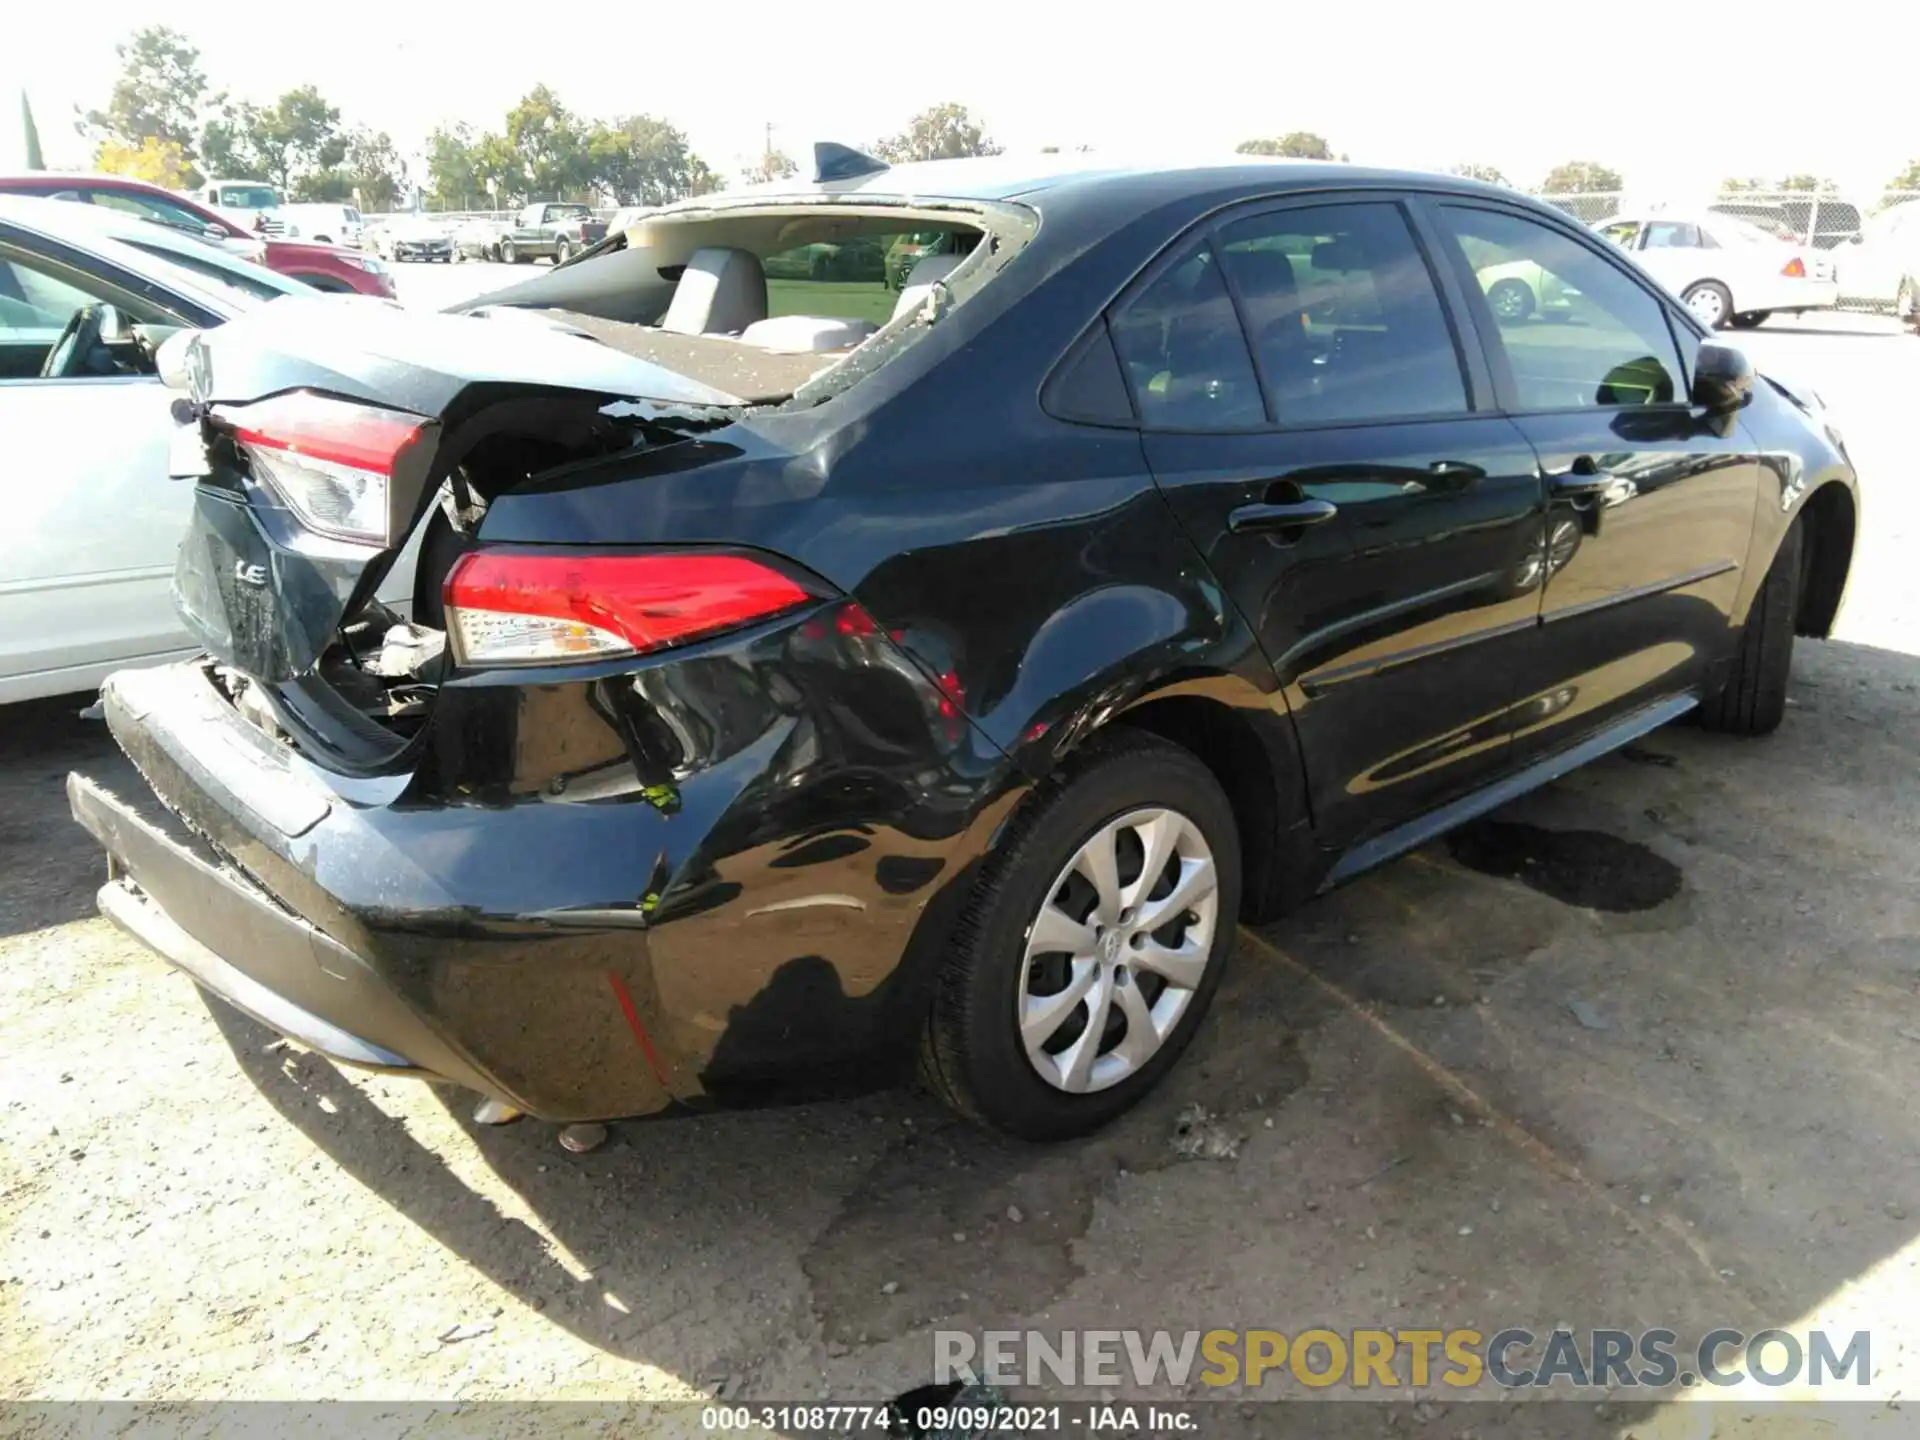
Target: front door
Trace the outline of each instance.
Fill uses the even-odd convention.
[[[1540,632],[1525,656],[1523,698],[1539,710],[1516,739],[1516,760],[1534,758],[1668,699],[1701,689],[1733,646],[1732,613],[1741,585],[1762,477],[1757,456],[1737,420],[1697,415],[1688,403],[1689,375],[1698,337],[1650,285],[1615,261],[1603,243],[1514,210],[1464,202],[1438,205],[1439,226],[1459,243],[1448,250],[1460,273],[1478,277],[1472,302],[1483,318],[1496,389],[1538,456],[1547,491],[1547,570]],[[1566,312],[1495,318],[1489,275],[1509,276],[1520,265],[1547,275],[1565,298]]]
[[[110,300],[125,306],[127,298],[110,288],[89,289],[85,273],[52,265],[32,253],[0,243],[0,435],[7,437],[7,523],[0,527],[0,694],[56,693],[67,670],[75,687],[88,681],[87,668],[182,650],[192,646],[168,594],[174,556],[190,510],[192,488],[167,482],[170,394],[155,377],[103,367],[64,377],[40,378],[41,365],[76,309]]]
[[[1306,762],[1314,823],[1322,844],[1340,848],[1485,783],[1507,765],[1514,665],[1539,612],[1541,493],[1533,453],[1520,433],[1496,413],[1471,336],[1456,335],[1408,213],[1392,198],[1287,204],[1226,220],[1173,254],[1114,317],[1113,332],[1136,397],[1148,459],[1173,511],[1250,623],[1285,686]]]

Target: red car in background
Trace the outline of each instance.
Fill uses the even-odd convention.
[[[394,291],[391,273],[379,258],[336,246],[276,240],[249,232],[205,206],[153,184],[123,176],[36,171],[0,176],[0,193],[22,194],[100,205],[198,235],[213,244],[324,291],[351,292],[393,299]]]

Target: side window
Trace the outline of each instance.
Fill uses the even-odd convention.
[[[1636,221],[1616,221],[1606,225],[1598,231],[1602,236],[1627,249],[1632,249],[1640,230],[1640,224]]]
[[[1134,395],[1140,420],[1148,428],[1207,431],[1255,428],[1266,423],[1265,407],[1241,326],[1211,247],[1203,241],[1180,257],[1112,319],[1112,336]]]
[[[1653,222],[1648,224],[1644,249],[1689,249],[1701,247],[1700,233],[1696,225],[1674,222]]]
[[[99,207],[133,215],[197,235],[205,234],[207,223],[182,207],[154,197],[110,190],[98,190],[91,193],[92,202]]]
[[[1398,205],[1376,202],[1289,209],[1233,222],[1216,235],[1218,253],[1241,306],[1248,333],[1280,424],[1297,425],[1465,412],[1469,406],[1458,355],[1429,269]]]
[[[1686,393],[1682,359],[1662,301],[1586,244],[1544,224],[1509,213],[1448,204],[1441,209],[1493,311],[1521,409],[1536,410],[1670,403]]]

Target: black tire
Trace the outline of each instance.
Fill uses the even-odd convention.
[[[1755,598],[1738,642],[1733,664],[1725,687],[1699,707],[1702,727],[1721,733],[1756,737],[1774,732],[1784,717],[1789,679],[1804,546],[1802,522],[1797,518],[1787,531]]]
[[[1767,311],[1749,311],[1735,314],[1727,321],[1731,328],[1740,329],[1752,329],[1763,325],[1770,317],[1773,312]]]
[[[953,930],[922,1038],[920,1071],[929,1087],[962,1115],[991,1128],[1028,1140],[1062,1140],[1097,1130],[1139,1101],[1178,1059],[1201,1023],[1225,968],[1238,916],[1241,883],[1238,835],[1231,807],[1211,772],[1190,753],[1148,734],[1119,726],[1094,738],[1032,793],[990,858]],[[1212,854],[1217,880],[1217,908],[1208,960],[1183,1014],[1156,1050],[1131,1074],[1106,1088],[1071,1094],[1041,1078],[1027,1054],[1014,1021],[1026,974],[1025,937],[1061,874],[1087,840],[1107,824],[1145,806],[1175,810],[1195,826]]]
[[[519,263],[520,257],[513,241],[509,239],[503,239],[499,246],[501,262],[509,265]]]
[[[1536,309],[1536,300],[1532,289],[1523,281],[1509,277],[1497,281],[1487,292],[1487,301],[1498,323],[1518,323],[1530,317]]]
[[[556,239],[553,260],[555,267],[562,264],[572,255],[571,247],[565,237]]]
[[[1682,302],[1695,314],[1696,318],[1709,325],[1710,330],[1724,328],[1734,314],[1732,296],[1725,286],[1716,281],[1709,280],[1697,282],[1689,286],[1681,297]],[[1710,297],[1717,301],[1717,313],[1696,308],[1698,301]]]
[[[1916,334],[1920,334],[1920,285],[1911,277],[1903,277],[1898,286],[1894,303],[1894,315],[1897,321],[1913,329]]]

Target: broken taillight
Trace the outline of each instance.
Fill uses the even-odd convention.
[[[1782,268],[1781,275],[1788,278],[1805,278],[1807,272],[1803,259],[1796,255]]]
[[[690,552],[608,554],[483,548],[460,557],[444,586],[447,631],[456,663],[471,667],[553,664],[639,654],[770,618],[820,597],[780,570],[745,555]]]
[[[335,399],[307,391],[292,391],[244,406],[218,406],[212,411],[214,420],[228,427],[255,478],[281,499],[309,529],[338,538],[384,546],[395,543],[390,533],[389,488],[396,463],[429,422],[420,416]]]

